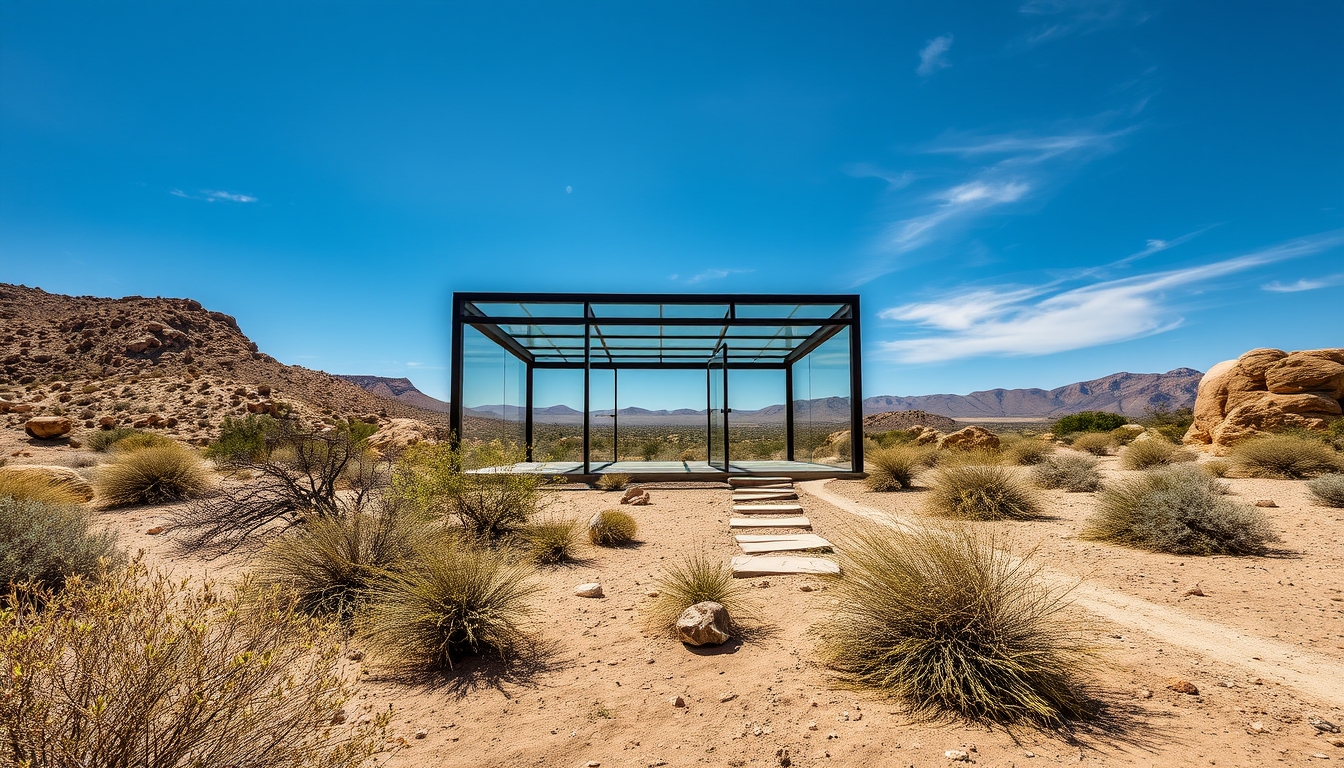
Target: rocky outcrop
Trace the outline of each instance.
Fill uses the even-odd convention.
[[[891,411],[864,416],[863,429],[865,434],[872,434],[914,427],[926,427],[945,432],[957,429],[957,423],[951,418],[918,410],[910,411]]]
[[[1000,446],[1000,439],[996,434],[980,426],[970,426],[940,438],[938,448],[964,450],[997,450]]]
[[[1248,437],[1289,428],[1324,430],[1330,422],[1344,414],[1344,348],[1290,352],[1274,349],[1254,349],[1237,358],[1214,365],[1199,383],[1193,421],[1183,440],[1187,445],[1211,445],[1215,452],[1221,454]]]

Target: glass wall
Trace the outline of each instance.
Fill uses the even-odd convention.
[[[470,441],[499,441],[503,446],[522,450],[525,446],[526,364],[472,326],[463,328],[463,439]]]
[[[821,345],[793,366],[794,455],[796,460],[823,463],[847,469],[851,466],[852,438],[847,433],[851,425],[850,354],[850,337],[847,327]]]
[[[583,420],[583,370],[537,368],[533,374],[533,458],[539,462],[582,462]]]
[[[618,454],[621,461],[702,462],[706,460],[705,371],[673,369],[666,370],[626,369],[619,372],[617,433],[619,444]]]
[[[786,460],[786,398],[785,375],[783,369],[739,369],[729,370],[729,455],[734,463],[745,461]]]
[[[590,374],[590,406],[589,419],[590,441],[589,447],[590,463],[594,465],[615,461],[615,441],[617,429],[616,408],[616,371],[608,369],[591,369]]]

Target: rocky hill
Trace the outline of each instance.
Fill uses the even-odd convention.
[[[942,394],[904,397],[884,396],[865,398],[864,413],[870,414],[888,411],[920,410],[955,418],[1033,417],[1056,417],[1087,410],[1107,411],[1137,417],[1152,409],[1163,410],[1193,407],[1202,372],[1188,368],[1179,368],[1165,373],[1139,374],[1123,372],[1088,381],[1080,382],[1049,390],[1037,389],[997,389],[973,392],[967,395]]]
[[[199,442],[212,436],[225,416],[293,411],[313,420],[354,417],[369,420],[397,417],[416,419],[435,426],[446,426],[446,415],[373,394],[338,376],[282,363],[259,351],[230,315],[206,309],[198,301],[131,296],[118,299],[51,294],[38,289],[0,283],[0,398],[6,400],[8,426],[21,428],[25,419],[39,415],[67,416],[86,430],[109,424],[155,428],[180,439]]]
[[[424,409],[444,413],[450,411],[448,403],[423,393],[407,378],[395,378],[361,375],[339,375],[339,377],[355,384],[366,391],[379,396],[400,401]]]

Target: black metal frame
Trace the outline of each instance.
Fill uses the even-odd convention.
[[[794,461],[794,365],[842,330],[849,328],[851,460],[855,470],[863,467],[860,313],[858,295],[768,294],[653,294],[454,292],[453,297],[450,427],[454,436],[463,434],[464,329],[469,324],[526,365],[524,435],[528,460],[532,460],[533,428],[533,374],[536,369],[583,370],[583,473],[590,472],[591,370],[611,369],[616,377],[620,370],[657,369],[672,370],[705,369],[710,355],[726,342],[730,348],[726,370],[784,370],[785,382],[787,460]],[[724,315],[678,317],[598,316],[593,305],[648,306],[684,306],[725,307]],[[828,317],[766,316],[739,316],[738,307],[795,307],[837,306]],[[525,305],[583,305],[582,315],[552,316],[526,314]],[[477,305],[518,304],[524,315],[489,315]],[[658,332],[604,333],[604,327],[656,327]],[[664,345],[667,340],[714,342],[707,347]],[[666,329],[717,329],[717,333],[702,334],[666,333]],[[731,335],[733,329],[778,329],[773,333]],[[658,342],[650,346],[611,346],[610,341],[641,341]],[[554,344],[561,339],[582,340],[582,348]],[[546,331],[541,326],[573,328],[571,334]],[[551,350],[531,346],[534,340],[551,342]],[[804,336],[792,336],[794,328],[813,329]],[[511,333],[507,326],[525,326],[527,332]]]

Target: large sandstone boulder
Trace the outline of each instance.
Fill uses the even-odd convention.
[[[726,609],[721,603],[706,601],[691,606],[682,613],[677,622],[676,628],[678,639],[691,646],[717,645],[727,641],[731,636],[728,631],[730,620]]]
[[[42,439],[52,439],[61,437],[69,433],[73,427],[72,419],[62,416],[39,416],[27,420],[24,431],[31,437]]]
[[[435,443],[435,429],[418,420],[406,418],[390,418],[368,440],[370,447],[384,453],[390,449],[395,451],[422,442]]]
[[[1289,428],[1324,430],[1330,422],[1344,414],[1344,349],[1309,350],[1289,353],[1273,349],[1255,349],[1234,360],[1219,363],[1208,371],[1199,384],[1192,424],[1184,438],[1186,445],[1210,445],[1216,453],[1223,454],[1239,441],[1257,435]]]
[[[987,429],[977,426],[970,426],[945,436],[938,443],[939,448],[966,450],[982,449],[991,450],[996,450],[1001,446],[999,437]]]
[[[0,477],[6,476],[17,477],[37,477],[42,479],[52,486],[65,488],[86,502],[92,500],[94,496],[94,491],[90,483],[69,467],[41,465],[18,465],[0,467]]]

